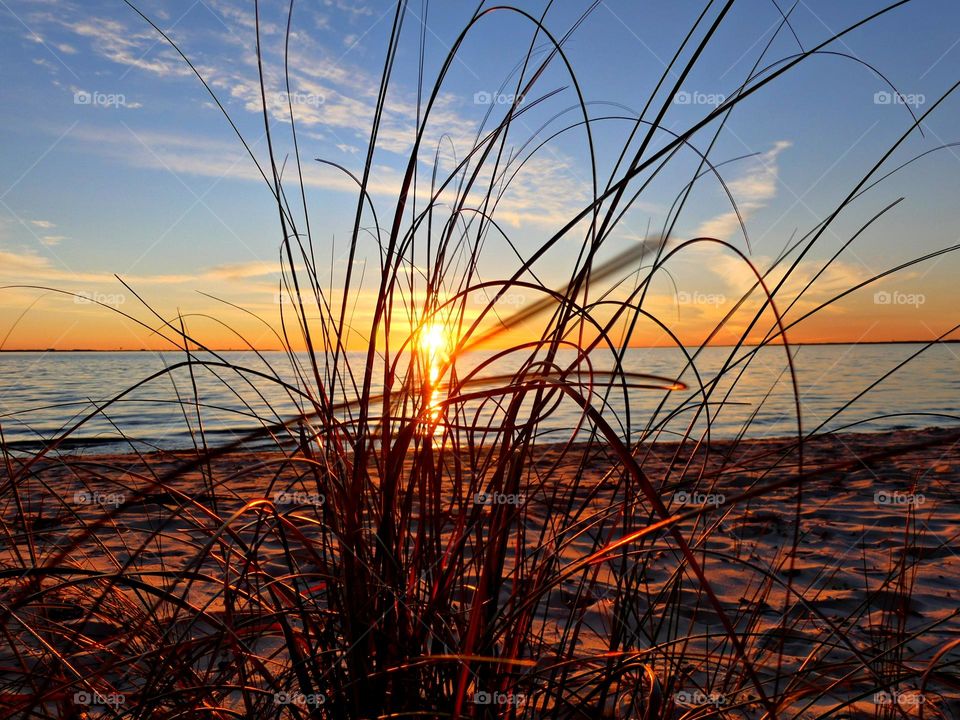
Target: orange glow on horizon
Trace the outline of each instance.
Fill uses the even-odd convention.
[[[99,308],[51,298],[32,305],[29,298],[11,300],[0,306],[2,349],[7,351],[82,350],[111,351],[122,350],[177,351],[176,345],[163,337],[176,338],[176,332],[138,311],[131,301],[123,310],[152,321],[149,328]],[[923,307],[874,305],[868,296],[808,318],[787,333],[791,344],[930,341],[951,327],[953,314],[947,295],[930,293],[928,302]],[[254,317],[220,306],[195,308],[183,314],[188,333],[212,350],[246,350],[251,346],[262,351],[282,350],[278,319],[268,326]],[[457,341],[443,321],[435,320],[414,331],[413,350],[424,358],[423,368],[431,384],[435,384]],[[684,316],[670,327],[687,347],[698,347],[710,334],[718,318],[706,313],[700,316]],[[514,347],[541,336],[541,323],[535,318],[499,333],[479,347],[485,351]],[[661,329],[640,323],[627,344],[632,347],[665,347],[674,343]],[[344,342],[348,350],[365,350],[368,346],[363,308],[359,312]],[[740,341],[744,326],[738,316],[711,339],[710,345],[729,345]],[[397,346],[410,335],[411,328],[396,328],[391,334],[391,345]],[[307,346],[297,334],[285,335],[295,352],[305,350]],[[177,306],[157,308],[160,314],[175,321]],[[764,330],[750,334],[747,344],[755,344],[764,340]],[[310,323],[315,342],[323,335],[316,323]],[[618,345],[624,339],[617,328],[609,336]],[[590,343],[596,335],[591,331],[584,334],[583,343]],[[575,333],[567,339],[580,340]]]

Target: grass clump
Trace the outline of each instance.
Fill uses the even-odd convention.
[[[899,459],[956,443],[956,431],[931,432],[842,455],[833,434],[804,426],[788,333],[798,323],[887,273],[807,307],[812,281],[793,283],[801,261],[882,175],[880,168],[940,102],[915,119],[825,219],[763,268],[733,242],[707,237],[679,240],[674,229],[696,183],[723,177],[708,152],[736,108],[795,67],[904,3],[892,3],[814,46],[773,62],[760,47],[753,70],[727,98],[679,131],[664,122],[673,98],[719,32],[734,3],[708,3],[638,114],[593,114],[564,49],[596,4],[560,33],[519,7],[479,7],[430,82],[421,63],[414,141],[391,203],[377,206],[370,191],[374,157],[410,6],[397,3],[365,162],[356,176],[356,211],[337,291],[327,284],[316,255],[293,104],[287,126],[270,117],[257,14],[257,44],[268,158],[258,164],[277,208],[283,272],[285,367],[244,365],[209,348],[180,323],[164,320],[160,331],[185,357],[145,383],[187,371],[194,391],[178,397],[196,443],[192,451],[85,458],[55,452],[108,402],[32,454],[4,447],[0,705],[21,717],[401,718],[406,717],[618,718],[949,716],[946,701],[956,689],[954,642],[933,653],[920,641],[951,626],[956,614],[918,622],[914,584],[943,548],[925,535],[919,506],[885,516],[884,562],[865,548],[857,586],[832,563],[808,557],[830,528],[807,527],[808,503],[867,465],[900,472]],[[716,372],[701,373],[702,348],[688,348],[644,300],[678,255],[708,245],[720,246],[753,274],[751,284],[703,345],[741,319],[742,333]],[[505,89],[515,101],[495,106],[450,168],[424,138],[458,53],[492,15],[516,17],[531,33]],[[581,133],[589,160],[588,201],[530,247],[511,239],[497,213],[523,175],[561,134]],[[711,426],[764,351],[781,352],[797,400],[794,438],[755,444],[711,438]],[[231,443],[209,444],[195,377],[203,373],[232,388],[279,389],[299,412],[246,407],[261,427]],[[660,233],[604,260],[622,218],[685,152],[698,158]],[[629,364],[628,342],[639,324],[655,326],[683,359],[671,374],[642,372]],[[572,107],[535,132],[525,120],[558,92],[541,79],[554,70],[567,74]],[[536,264],[564,242],[572,248],[569,277],[557,288],[539,280]],[[604,182],[596,138],[614,120],[631,127]],[[516,266],[484,278],[485,247],[498,244],[516,254]],[[354,270],[371,237],[379,262],[372,287]],[[362,323],[353,316],[357,295],[370,286],[373,301]],[[656,393],[660,399],[650,416],[637,416],[635,398]],[[866,508],[869,478],[848,499]],[[282,130],[295,154],[280,156]],[[789,12],[775,34],[792,33]]]

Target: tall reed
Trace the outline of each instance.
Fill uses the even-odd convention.
[[[34,454],[4,449],[0,702],[11,717],[249,718],[496,717],[522,718],[842,717],[873,696],[922,682],[927,697],[949,696],[955,654],[916,658],[909,649],[914,626],[905,621],[922,544],[914,515],[905,518],[903,544],[884,570],[890,587],[843,618],[824,610],[820,596],[832,575],[829,567],[806,586],[797,583],[806,495],[869,462],[945,445],[960,438],[949,431],[847,460],[809,462],[828,437],[803,422],[789,336],[795,325],[887,275],[957,248],[930,253],[806,307],[817,277],[799,287],[792,281],[829,230],[869,204],[868,192],[888,176],[889,160],[954,88],[913,119],[827,216],[764,268],[743,244],[710,237],[678,238],[676,228],[697,184],[725,181],[710,152],[736,108],[818,53],[838,54],[844,37],[907,3],[896,1],[786,58],[770,59],[770,45],[746,48],[756,63],[728,98],[679,131],[664,123],[674,98],[727,21],[735,2],[707,2],[637,114],[593,112],[565,49],[600,3],[589,3],[570,27],[555,28],[548,2],[539,17],[518,6],[478,6],[434,76],[427,78],[421,32],[416,126],[394,198],[382,204],[370,185],[406,24],[428,8],[396,3],[366,154],[356,172],[328,163],[356,185],[354,218],[337,289],[328,286],[301,161],[311,151],[298,134],[288,56],[284,66],[289,125],[270,116],[259,2],[253,3],[267,161],[256,162],[275,205],[286,301],[280,305],[286,366],[243,366],[188,331],[181,320],[129,313],[130,322],[154,326],[184,358],[141,385],[188,371],[192,389],[178,398],[195,441],[192,451],[100,459],[57,454],[58,448],[124,396],[96,408]],[[515,101],[494,107],[450,168],[425,138],[462,46],[503,14],[529,29],[529,43],[503,88]],[[685,348],[667,318],[649,311],[648,295],[676,259],[706,245],[721,247],[755,278],[701,347]],[[531,245],[512,240],[498,213],[528,169],[561,138],[582,137],[588,161],[587,202]],[[796,398],[796,437],[762,447],[711,438],[710,426],[765,348],[780,346]],[[203,429],[204,402],[194,379],[203,373],[237,389],[280,387],[300,413],[247,407],[261,428],[230,443],[211,445]],[[693,154],[697,163],[658,233],[605,261],[623,218],[678,161]],[[639,326],[655,327],[683,360],[669,377],[636,371],[624,360],[630,339]],[[568,74],[570,107],[540,129],[526,121],[557,92],[542,83],[548,71]],[[776,555],[756,558],[720,542],[732,525],[738,548],[762,524],[785,531]],[[736,318],[743,329],[719,371],[706,377],[698,366],[702,352]],[[561,246],[571,258],[568,278],[554,287],[538,278],[538,263]],[[610,123],[629,123],[630,131],[606,171],[595,144]],[[485,248],[497,244],[516,253],[497,278],[484,278]],[[662,394],[657,412],[644,418],[629,409],[636,392]],[[724,598],[730,569],[748,582],[739,606]],[[571,407],[580,421],[561,436],[544,424]],[[372,287],[355,268],[372,246],[379,261]],[[372,289],[368,319],[352,316],[360,289]],[[183,55],[246,147],[246,140],[197,68]],[[852,640],[852,628],[870,618],[870,643]],[[686,506],[677,492],[715,497],[715,502]],[[792,33],[791,10],[783,13],[774,37]],[[933,700],[918,708],[929,717],[948,717]],[[130,2],[126,3],[176,49],[172,39]],[[878,704],[877,715],[904,714],[899,704]],[[286,45],[297,19],[289,3]],[[76,492],[108,502],[76,504]],[[779,508],[772,516],[755,510],[765,502]],[[819,263],[819,277],[839,254]]]

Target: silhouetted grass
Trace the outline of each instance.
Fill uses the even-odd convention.
[[[955,615],[919,626],[911,614],[916,576],[943,548],[928,545],[912,504],[892,528],[885,567],[862,569],[863,588],[836,588],[838,567],[798,565],[809,542],[807,504],[862,469],[960,441],[956,430],[896,437],[844,457],[843,440],[803,422],[788,337],[796,324],[889,273],[885,272],[801,312],[796,306],[817,279],[791,292],[787,282],[834,222],[884,177],[886,161],[940,101],[914,120],[822,222],[791,243],[771,267],[756,267],[748,253],[721,238],[675,238],[675,224],[700,178],[724,181],[708,153],[735,106],[858,27],[904,4],[894,3],[814,47],[772,63],[760,47],[754,69],[729,98],[678,133],[662,126],[671,101],[734,5],[709,2],[638,115],[591,116],[563,47],[566,39],[520,8],[479,8],[434,79],[423,79],[417,106],[417,134],[395,198],[379,207],[367,191],[391,74],[410,9],[401,1],[396,9],[367,153],[356,181],[356,211],[339,288],[333,293],[316,252],[292,104],[289,127],[271,121],[259,54],[268,161],[257,165],[276,204],[284,276],[282,339],[290,367],[244,367],[208,347],[178,319],[125,314],[181,348],[184,360],[143,381],[143,386],[186,369],[191,385],[177,396],[195,444],[182,452],[84,458],[57,453],[85,423],[108,412],[124,395],[80,418],[39,452],[14,452],[4,444],[0,704],[17,717],[229,718],[514,717],[574,718],[845,717],[872,703],[872,716],[950,717],[945,701],[957,693],[955,640],[936,657],[911,649],[914,636],[956,632]],[[492,13],[512,14],[531,28],[531,41],[506,89],[524,102],[494,108],[452,169],[423,144],[426,127],[462,42]],[[674,257],[704,244],[719,245],[753,271],[756,282],[719,323],[704,347],[737,316],[745,328],[719,372],[705,377],[697,367],[702,348],[684,348],[667,319],[649,312],[643,301]],[[496,212],[526,163],[566,131],[583,133],[591,161],[588,203],[533,247],[514,244]],[[797,401],[795,438],[760,444],[711,438],[710,426],[764,346],[781,345]],[[597,258],[621,220],[675,156],[695,152],[700,167],[678,192],[665,227],[645,242],[602,263]],[[254,393],[270,408],[264,388],[280,386],[300,413],[245,407],[261,428],[229,443],[210,444],[195,377],[204,373]],[[639,324],[656,326],[686,359],[669,378],[625,368],[627,340]],[[530,130],[518,120],[557,91],[537,84],[547,66],[567,68],[574,105],[558,134]],[[360,286],[354,261],[373,238],[380,259],[369,321],[361,328],[352,316]],[[634,126],[605,181],[592,143],[609,120]],[[559,288],[539,281],[535,263],[561,242],[576,238],[568,280]],[[516,267],[483,279],[478,269],[490,236],[516,250]],[[663,393],[652,417],[617,416],[610,399],[638,391]],[[581,421],[562,436],[541,426],[559,407],[576,409]],[[925,700],[913,708],[876,699],[912,689]],[[289,159],[276,150],[281,130],[296,151]],[[694,135],[712,126],[706,147],[694,147]],[[503,304],[512,293],[528,299],[518,310]],[[948,251],[950,247],[888,271],[895,272]],[[786,12],[777,34],[793,32]],[[767,537],[766,557],[750,543]],[[484,356],[470,351],[505,344]],[[688,506],[678,497],[708,497]]]

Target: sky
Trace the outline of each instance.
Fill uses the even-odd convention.
[[[0,0],[0,340],[2,349],[156,349],[170,346],[150,329],[181,314],[189,330],[214,348],[279,347],[281,233],[271,193],[236,134],[187,62],[123,0]],[[691,142],[710,156],[746,223],[745,238],[721,183],[710,174],[697,180],[672,232],[672,243],[706,235],[729,242],[763,270],[792,242],[824,220],[914,122],[960,79],[960,5],[950,0],[915,0],[842,37],[736,106],[723,128],[711,122]],[[268,0],[260,8],[267,104],[277,156],[285,159],[285,190],[297,198],[287,101],[293,106],[316,257],[333,296],[348,267],[346,250],[358,201],[354,181],[319,158],[361,174],[396,4],[331,0],[296,4],[286,46],[287,2]],[[547,9],[544,26],[563,43],[576,84],[559,58],[551,61],[523,102],[530,106],[511,126],[507,147],[521,156],[580,118],[577,87],[587,103],[599,183],[604,186],[639,114],[699,13],[715,19],[722,3],[603,0],[578,24],[592,3],[564,0]],[[858,283],[916,257],[958,244],[960,145],[960,96],[947,96],[885,161],[878,176],[923,155],[864,194],[833,221],[782,291],[787,303],[810,279],[814,283],[792,310],[794,317]],[[889,3],[860,0],[737,0],[674,97],[654,96],[653,111],[666,108],[652,147],[660,147],[732,94],[762,56],[761,68],[794,56]],[[421,184],[437,165],[442,176],[471,149],[477,135],[509,111],[518,68],[534,41],[534,61],[546,59],[545,38],[523,13],[499,10],[486,14],[467,33],[442,80],[416,163]],[[205,80],[261,163],[267,156],[255,48],[254,3],[237,0],[141,0],[135,7],[174,40]],[[957,322],[958,259],[950,253],[885,277],[804,320],[790,332],[794,342],[856,342],[936,338]],[[512,244],[494,234],[485,243],[477,270],[481,279],[505,277],[591,200],[592,177],[588,136],[581,125],[559,134],[518,168],[496,212]],[[381,223],[389,224],[415,137],[421,40],[425,87],[431,88],[477,4],[417,0],[408,4],[371,170],[370,193]],[[751,284],[751,270],[736,254],[715,243],[698,243],[678,253],[651,283],[644,307],[664,319],[687,345],[699,343]],[[598,263],[657,235],[669,219],[671,204],[697,171],[699,156],[685,149],[651,180],[606,241]],[[351,293],[351,347],[362,345],[379,279],[380,249],[365,231],[354,264],[359,279]],[[565,285],[584,235],[573,230],[535,265],[536,278],[552,288]],[[629,340],[636,345],[665,343],[662,331],[642,325]],[[735,339],[750,320],[742,311],[714,341]],[[530,16],[541,17],[548,4],[542,0],[516,3]],[[899,199],[895,206],[844,247],[869,219]],[[285,45],[292,92],[283,83]],[[516,295],[507,312],[535,299]],[[789,13],[792,30],[780,27],[781,13]],[[824,262],[845,248],[823,273]]]

